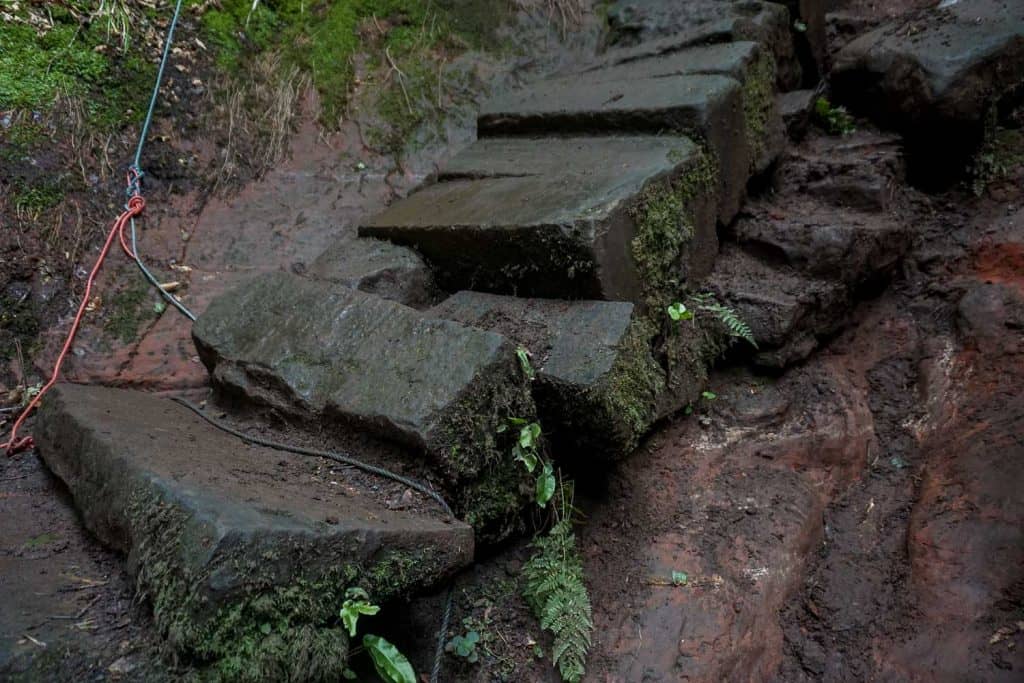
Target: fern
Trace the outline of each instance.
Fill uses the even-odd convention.
[[[554,638],[552,662],[558,666],[561,677],[566,683],[578,683],[585,672],[585,659],[590,646],[593,627],[591,604],[583,578],[583,569],[570,519],[564,518],[551,528],[548,534],[534,541],[535,554],[524,566],[523,573],[525,578],[524,597],[539,620],[542,628],[551,632]]]
[[[691,298],[700,309],[713,314],[725,327],[730,336],[744,339],[756,349],[759,348],[752,331],[748,324],[741,318],[735,310],[716,301],[712,294],[693,294]]]

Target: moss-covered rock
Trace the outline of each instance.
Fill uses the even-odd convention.
[[[468,525],[434,516],[390,510],[362,495],[341,495],[338,488],[310,477],[307,458],[243,445],[239,440],[209,425],[182,406],[144,394],[97,387],[58,385],[46,398],[37,423],[36,440],[46,464],[67,484],[86,526],[104,542],[125,553],[140,596],[152,604],[155,626],[174,651],[200,664],[217,681],[338,681],[347,656],[348,640],[338,623],[338,612],[349,586],[362,586],[376,603],[381,603],[431,586],[472,561],[474,533]]]

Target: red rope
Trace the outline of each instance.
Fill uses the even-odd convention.
[[[137,189],[137,181],[133,186],[131,173],[129,176],[129,187],[135,187],[134,193],[129,199],[125,211],[120,214],[114,223],[107,237],[94,266],[88,277],[83,297],[61,351],[57,358],[50,379],[32,399],[19,416],[15,422],[8,441],[0,444],[0,449],[4,449],[8,457],[35,445],[31,434],[18,439],[17,432],[29,415],[36,407],[44,395],[58,380],[60,370],[75,337],[90,299],[93,284],[109,251],[115,236],[120,240],[122,248],[130,256],[134,255],[125,239],[124,229],[131,219],[141,213],[145,207],[145,202]]]

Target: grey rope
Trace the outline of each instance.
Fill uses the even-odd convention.
[[[320,457],[351,466],[371,474],[396,481],[433,499],[447,515],[454,518],[454,513],[442,496],[426,485],[383,468],[363,462],[350,456],[330,451],[288,445],[244,433],[231,427],[208,415],[200,408],[186,399],[172,396],[173,401],[187,408],[211,425],[246,442],[276,450],[314,457]],[[438,683],[444,654],[445,640],[448,631],[453,606],[454,586],[450,584],[446,598],[446,603],[440,628],[438,632],[434,660],[430,678],[430,683]]]
[[[169,54],[175,28],[179,18],[183,0],[177,0],[173,16],[168,28],[161,59],[152,93],[140,136],[133,163],[128,168],[132,175],[126,193],[129,198],[140,193],[140,183],[144,174],[140,166],[141,157],[153,116]],[[137,253],[136,227],[133,215],[130,221],[130,231],[133,259],[147,281],[157,289],[164,299],[192,321],[196,321],[196,316],[176,298],[164,289],[148,269]]]

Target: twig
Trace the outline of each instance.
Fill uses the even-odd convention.
[[[76,621],[82,618],[87,611],[94,605],[97,603],[102,596],[101,595],[97,595],[88,603],[75,615],[51,615],[48,619],[59,620],[65,620]]]
[[[399,84],[402,90],[407,106],[409,114],[414,116],[414,113],[404,82],[405,75],[396,65],[389,52],[389,47],[385,47],[385,55],[387,60],[390,65],[391,69],[397,72]]]
[[[26,633],[22,636],[34,644],[38,646],[43,648],[48,647],[46,643],[39,640]]]

